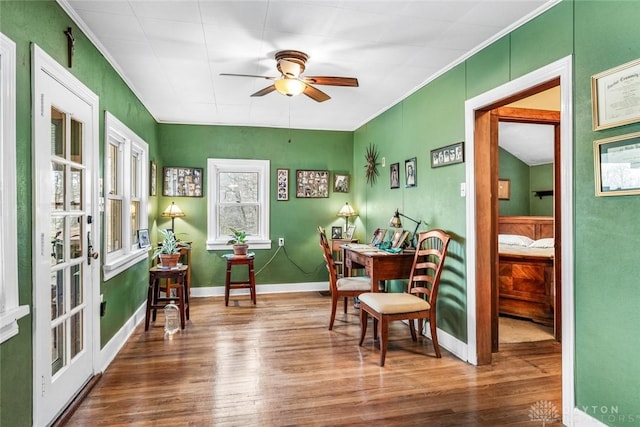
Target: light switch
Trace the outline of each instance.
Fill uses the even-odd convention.
[[[462,197],[466,197],[466,183],[462,182],[464,183],[460,183],[460,196]]]

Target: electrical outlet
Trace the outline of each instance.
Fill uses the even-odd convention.
[[[278,240],[278,243],[279,247],[283,247],[285,244],[285,242],[284,237],[280,237]]]

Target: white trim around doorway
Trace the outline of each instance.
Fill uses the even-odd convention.
[[[573,234],[573,131],[572,94],[572,56],[568,56],[466,101],[465,106],[465,135],[467,159],[474,159],[475,112],[498,101],[514,94],[556,78],[560,78],[561,96],[561,162],[560,169],[562,188],[561,200],[562,224],[561,228],[562,256],[562,378],[563,425],[574,425],[575,398],[574,381],[574,350],[575,346],[573,252],[574,239]],[[468,353],[467,362],[477,365],[476,313],[476,218],[474,161],[466,161],[466,180],[467,196],[466,205],[467,267],[466,271],[467,283],[467,311]]]

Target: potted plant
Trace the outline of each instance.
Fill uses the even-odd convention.
[[[246,255],[248,250],[248,244],[246,244],[247,236],[246,232],[230,227],[231,235],[231,239],[226,243],[232,245],[233,245],[233,250],[235,255]]]
[[[181,254],[181,248],[188,248],[188,245],[177,240],[173,231],[166,229],[159,229],[162,239],[159,243],[159,247],[154,251],[153,258],[159,257],[161,265],[164,267],[176,267]]]

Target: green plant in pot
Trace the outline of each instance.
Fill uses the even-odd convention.
[[[233,246],[233,250],[235,255],[246,255],[248,250],[248,244],[246,243],[248,235],[244,231],[233,228],[230,227],[231,235],[231,239],[226,243]]]
[[[180,257],[182,248],[189,248],[188,244],[178,241],[173,231],[166,229],[159,229],[162,238],[157,249],[154,251],[153,258],[159,257],[161,265],[164,267],[176,267]]]

